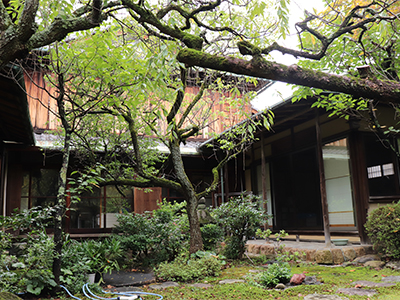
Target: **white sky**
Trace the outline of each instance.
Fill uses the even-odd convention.
[[[290,18],[289,23],[291,34],[283,41],[278,41],[281,45],[292,48],[296,47],[298,39],[297,38],[294,24],[304,19],[304,11],[307,10],[312,12],[314,7],[318,11],[323,10],[324,5],[322,0],[291,0],[289,12],[290,12]],[[291,96],[292,92],[291,86],[285,83],[280,82],[276,82],[266,90],[258,95],[252,102],[253,107],[259,110],[261,110],[271,106]],[[296,64],[296,59],[290,55],[283,55],[275,51],[271,54],[276,62],[288,65]]]

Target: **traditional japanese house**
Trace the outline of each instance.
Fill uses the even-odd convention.
[[[16,209],[22,210],[37,206],[44,206],[53,204],[56,199],[58,171],[61,165],[62,154],[57,136],[51,133],[59,128],[59,121],[53,112],[57,109],[55,101],[50,95],[53,91],[47,92],[42,89],[46,84],[43,78],[43,70],[31,70],[27,68],[23,76],[20,70],[18,83],[6,78],[1,78],[0,99],[2,105],[0,109],[1,167],[1,215],[10,215]],[[155,187],[151,191],[135,188],[125,188],[123,198],[114,186],[107,186],[82,194],[80,203],[72,204],[68,198],[66,203],[73,209],[68,211],[65,226],[66,231],[72,234],[84,234],[88,235],[109,232],[116,222],[116,214],[120,212],[121,208],[139,213],[155,209],[158,202],[163,199],[171,200],[184,200],[182,196],[170,189]],[[189,139],[186,144],[182,146],[181,150],[185,165],[189,166],[186,171],[194,184],[199,187],[206,185],[211,179],[211,169],[216,165],[216,160],[212,157],[202,155],[198,150],[198,146],[205,141],[208,136],[206,132],[195,139]],[[225,117],[214,120],[207,128],[208,132],[220,132],[241,121],[236,114],[238,108],[228,106],[219,102],[219,98],[229,95],[229,91],[223,95],[212,91],[209,95],[214,103],[212,110],[225,112]],[[191,85],[187,89],[188,94],[196,94],[200,86]],[[254,91],[267,86],[270,81],[260,81],[258,87],[250,86]],[[76,162],[72,153],[70,171],[76,169]],[[242,109],[253,111],[249,102]],[[206,200],[210,205],[212,201],[212,194]],[[167,151],[160,146],[159,152]],[[164,124],[159,124],[161,131]]]
[[[249,150],[245,152],[242,158],[226,167],[224,176],[225,187],[223,199],[227,200],[229,196],[245,191],[260,195],[265,201],[265,209],[274,216],[268,225],[275,230],[283,229],[289,233],[302,235],[306,234],[357,235],[363,243],[367,241],[364,226],[368,212],[381,204],[400,200],[399,175],[399,161],[395,153],[376,133],[369,123],[368,118],[354,118],[346,119],[333,116],[322,108],[311,107],[316,99],[311,98],[293,103],[289,100],[279,103],[271,108],[275,116],[274,125],[268,130],[260,127],[257,134],[258,139]],[[397,126],[397,118],[395,110],[388,106],[380,105],[376,109],[376,114],[380,124]],[[397,138],[392,137],[391,144],[398,150]],[[201,146],[204,151],[208,151],[206,145],[216,141],[210,140]]]

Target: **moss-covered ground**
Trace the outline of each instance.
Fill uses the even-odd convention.
[[[219,281],[225,279],[242,279],[247,275],[251,274],[249,270],[262,270],[262,266],[255,266],[243,263],[234,265],[222,271],[219,277],[210,277],[202,279],[198,283],[209,283],[212,287],[204,288],[193,287],[186,283],[182,284],[178,287],[170,288],[159,291],[155,291],[144,285],[144,291],[162,295],[167,300],[173,300],[177,299],[188,300],[225,299],[233,300],[234,299],[278,299],[282,300],[289,299],[304,299],[305,295],[317,293],[320,294],[334,294],[340,288],[347,288],[354,287],[354,282],[362,280],[377,282],[381,282],[382,278],[388,276],[400,276],[400,272],[385,268],[379,270],[360,266],[322,266],[310,264],[303,264],[292,266],[292,273],[304,273],[308,276],[316,276],[319,281],[324,284],[318,285],[302,285],[289,288],[283,290],[265,289],[245,283],[225,284],[218,284]],[[387,299],[400,299],[400,283],[392,287],[365,288],[377,290],[377,294],[371,297],[363,296],[355,296],[339,295],[351,299]],[[149,300],[157,298],[153,296],[144,296],[143,299]],[[84,299],[84,297],[76,295]]]

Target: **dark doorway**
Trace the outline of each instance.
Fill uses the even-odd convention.
[[[315,149],[313,148],[279,157],[272,161],[273,202],[275,207],[274,224],[277,229],[293,230],[322,229],[322,213],[319,186],[319,177]]]

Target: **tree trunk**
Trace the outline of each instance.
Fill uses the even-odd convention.
[[[66,210],[66,201],[65,196],[67,180],[67,174],[69,162],[71,133],[65,133],[63,157],[62,166],[59,172],[58,185],[58,189],[56,201],[56,210],[54,214],[54,236],[55,252],[55,256],[53,260],[53,271],[54,279],[58,285],[60,284],[61,266],[61,258],[63,242],[62,235],[63,233],[62,220]]]
[[[190,246],[189,251],[191,254],[203,249],[203,245],[201,233],[200,228],[200,224],[198,219],[197,210],[198,200],[194,188],[189,179],[185,171],[178,141],[171,141],[170,144],[171,158],[177,178],[180,183],[182,187],[182,192],[186,198],[187,204],[186,208],[188,216],[190,229]]]

